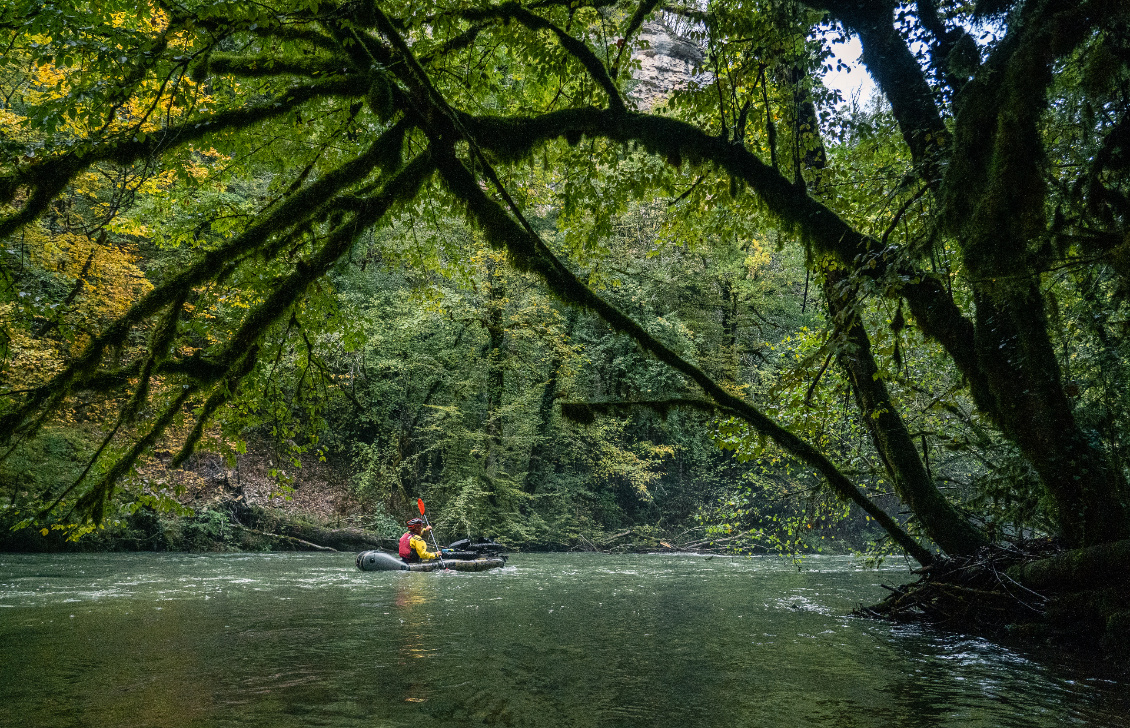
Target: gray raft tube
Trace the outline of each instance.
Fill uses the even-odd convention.
[[[439,570],[472,571],[483,571],[504,566],[507,560],[502,557],[492,557],[469,560],[446,560],[442,563],[437,559],[425,562],[407,564],[397,557],[381,551],[370,550],[362,552],[356,557],[356,564],[362,571],[415,571],[422,572]]]

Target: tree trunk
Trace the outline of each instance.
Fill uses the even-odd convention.
[[[837,358],[848,376],[861,418],[898,496],[910,509],[929,537],[945,552],[952,555],[971,554],[988,543],[987,537],[970,523],[943,495],[928,472],[901,416],[890,396],[871,349],[869,336],[853,305],[856,291],[844,269],[830,268],[825,272],[823,290],[835,328],[845,336],[848,350]],[[812,186],[819,188],[819,176],[824,169],[826,157],[814,106],[809,93],[802,93],[803,70],[796,66],[790,74],[797,90],[794,99],[798,122],[796,127],[812,135],[804,156],[805,165],[816,175]],[[798,184],[805,183],[798,170]]]
[[[825,276],[824,291],[831,315],[847,342],[847,350],[837,358],[848,376],[862,418],[898,496],[911,510],[929,537],[945,552],[952,555],[971,554],[988,543],[986,536],[977,529],[945,498],[928,473],[906,426],[890,397],[871,350],[869,337],[861,321],[846,298],[852,287],[844,285],[848,276],[840,270],[829,270]]]
[[[976,344],[981,367],[985,371],[996,402],[995,416],[1004,433],[1014,441],[1038,474],[1055,505],[1055,516],[1066,545],[1076,547],[1118,540],[1127,534],[1124,513],[1118,494],[1124,485],[1124,478],[1112,468],[1106,456],[1079,427],[1062,385],[1059,368],[1047,331],[1042,296],[1033,283],[1026,296],[1013,295],[1002,301],[980,292],[975,295],[977,310]]]
[[[990,416],[1035,468],[1054,504],[1062,537],[1070,547],[1118,540],[1128,534],[1122,497],[1127,481],[1075,422],[1049,338],[1040,283],[1040,246],[1046,242],[1048,199],[1045,143],[1040,129],[1055,64],[1100,24],[1117,16],[1119,3],[1103,3],[1085,10],[1069,0],[1022,4],[1022,16],[962,91],[951,142],[922,70],[893,25],[893,5],[836,0],[822,0],[821,5],[861,37],[863,61],[888,100],[922,179],[932,186],[944,170],[939,192],[943,223],[958,241],[975,301],[975,326],[947,315],[937,315],[927,296],[907,295],[920,327],[943,344],[968,379],[977,407]],[[972,328],[975,353],[967,349]]]
[[[736,288],[731,281],[723,279],[719,282],[720,294],[720,326],[722,330],[722,360],[720,364],[722,382],[729,385],[735,385],[739,380],[740,369],[739,364],[740,360],[738,350],[738,318],[739,296]]]
[[[962,255],[974,292],[977,361],[986,376],[992,397],[990,413],[1034,467],[1055,505],[1055,515],[1066,545],[1076,547],[1118,540],[1128,535],[1121,497],[1127,483],[1075,420],[1050,339],[1041,282],[1040,244],[1047,234],[1048,193],[1040,125],[1055,58],[1052,51],[1058,24],[1053,3],[1029,19],[1025,30],[996,62],[993,74],[970,83],[955,128],[955,153],[962,163],[948,172],[942,191],[948,225],[958,234]],[[1070,15],[1075,4],[1063,2],[1057,5]]]

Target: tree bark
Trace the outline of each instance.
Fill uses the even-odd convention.
[[[831,316],[846,339],[847,349],[838,358],[851,383],[861,417],[898,496],[911,510],[926,533],[942,550],[951,555],[969,555],[988,543],[986,536],[972,525],[942,494],[925,468],[905,423],[891,399],[872,352],[868,333],[847,298],[847,277],[841,270],[827,271],[823,286]]]
[[[1068,0],[1029,5],[974,80],[963,91],[952,144],[945,152],[950,161],[941,189],[942,216],[957,237],[974,295],[975,317],[973,328],[936,307],[937,295],[924,300],[923,290],[910,290],[906,296],[921,327],[944,345],[970,380],[974,399],[1031,462],[1056,506],[1056,518],[1066,544],[1077,547],[1120,539],[1128,535],[1121,495],[1127,484],[1074,419],[1049,338],[1036,249],[1046,233],[1047,190],[1042,166],[1044,150],[1039,129],[1056,58],[1074,48],[1104,16],[1117,11],[1116,4],[1099,2],[1087,10]],[[922,177],[933,184],[935,161],[948,140],[921,68],[907,61],[909,50],[892,25],[891,6],[883,1],[828,0],[823,5],[861,36],[863,60],[892,105],[893,112]],[[974,357],[969,357],[968,334],[972,333]]]
[[[722,383],[733,385],[738,383],[740,371],[740,358],[738,350],[738,310],[739,300],[738,291],[731,281],[723,279],[720,283],[720,292],[721,296],[720,309],[723,353],[721,367]]]

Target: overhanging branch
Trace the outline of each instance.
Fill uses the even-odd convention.
[[[905,296],[922,330],[943,345],[968,381],[979,403],[985,403],[987,389],[973,349],[973,328],[937,277],[914,266],[895,248],[857,231],[828,208],[747,149],[708,134],[691,124],[667,117],[627,112],[619,115],[595,107],[556,111],[529,117],[491,117],[460,114],[460,121],[483,149],[506,161],[525,160],[541,145],[561,137],[572,141],[584,135],[625,144],[637,144],[677,165],[683,158],[694,163],[713,163],[727,173],[747,183],[772,212],[788,224],[795,225],[820,254],[831,255],[860,274],[883,280],[888,294]]]
[[[646,351],[696,383],[719,405],[736,413],[754,429],[766,435],[786,451],[813,468],[825,478],[838,495],[857,504],[881,525],[904,550],[923,565],[930,563],[934,557],[902,529],[897,522],[873,503],[816,448],[771,420],[756,408],[726,391],[704,372],[653,337],[635,321],[599,296],[581,281],[555,256],[538,236],[517,223],[497,202],[488,197],[463,163],[449,149],[436,154],[438,169],[452,192],[466,203],[469,211],[483,228],[487,240],[494,246],[505,248],[518,267],[538,273],[553,292],[566,302],[592,310],[617,331],[628,335]]]
[[[28,165],[0,178],[0,203],[9,202],[20,188],[31,188],[28,202],[16,213],[0,221],[0,241],[6,238],[41,215],[50,203],[79,173],[97,163],[104,161],[126,166],[140,159],[147,159],[197,140],[215,132],[240,129],[284,114],[312,99],[329,96],[360,96],[363,92],[354,78],[339,78],[293,88],[265,103],[189,120],[179,125],[151,133],[142,138],[132,138],[114,143],[99,144]]]
[[[5,443],[34,417],[36,423],[59,406],[68,392],[88,379],[93,379],[106,351],[123,343],[135,326],[162,311],[193,288],[210,279],[219,271],[249,257],[262,249],[274,238],[314,218],[344,189],[364,179],[378,166],[387,161],[390,139],[403,135],[403,127],[398,123],[380,136],[364,153],[308,185],[223,247],[205,252],[198,260],[165,283],[150,291],[87,346],[82,355],[45,384],[31,391],[21,406],[0,418],[0,443]],[[202,362],[201,366],[212,377],[218,377],[215,362]],[[349,199],[350,209],[363,209],[364,203]]]

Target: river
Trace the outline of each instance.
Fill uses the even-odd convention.
[[[853,618],[851,608],[882,598],[881,584],[908,580],[905,565],[869,570],[847,557],[814,557],[797,566],[785,559],[655,555],[515,554],[504,569],[483,573],[360,572],[349,554],[134,554],[0,555],[0,725],[33,728],[64,726],[364,726],[368,728],[459,726],[730,726],[771,727],[1130,726],[1130,684],[1094,665],[1008,648],[983,640]]]

